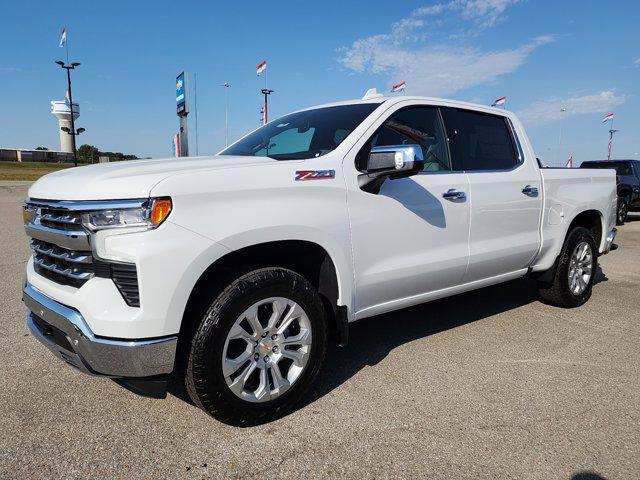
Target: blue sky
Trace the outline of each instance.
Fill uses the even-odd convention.
[[[50,113],[50,100],[65,98],[66,78],[53,61],[64,56],[64,49],[57,48],[61,27],[68,26],[71,60],[83,63],[74,74],[74,100],[80,102],[81,116],[78,125],[87,128],[79,143],[92,143],[101,149],[154,157],[171,155],[171,137],[177,130],[174,95],[175,76],[182,68],[198,76],[198,139],[200,155],[214,153],[224,145],[224,109],[223,82],[230,82],[230,138],[235,138],[258,126],[261,98],[257,93],[264,83],[255,76],[255,67],[265,58],[268,62],[269,87],[276,91],[269,100],[271,117],[314,104],[359,97],[371,86],[386,92],[394,82],[407,81],[407,93],[459,99],[487,104],[501,96],[508,96],[507,108],[520,114],[538,154],[553,165],[573,154],[576,161],[606,157],[607,127],[599,122],[604,113],[616,113],[614,157],[640,158],[640,27],[640,2],[624,1],[460,0],[387,2],[375,1],[272,2],[264,12],[264,2],[217,2],[113,1],[103,2],[5,2],[3,8],[3,41],[0,45],[0,86],[4,94],[4,116],[0,124],[0,146],[32,148],[41,145],[58,149],[57,120]],[[195,154],[195,111],[190,113],[191,153]]]

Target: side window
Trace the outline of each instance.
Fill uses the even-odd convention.
[[[449,142],[453,166],[455,170],[481,171],[486,170],[501,170],[513,168],[518,162],[518,158],[509,129],[505,118],[489,114],[451,108],[443,108],[442,112]]]
[[[359,153],[356,161],[359,170],[364,163],[372,147],[415,144],[421,147],[425,161],[424,171],[447,171],[451,170],[445,141],[444,132],[440,119],[438,109],[431,107],[409,107],[393,113],[368,141]]]

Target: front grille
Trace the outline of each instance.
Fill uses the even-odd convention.
[[[59,230],[70,231],[77,231],[82,229],[81,212],[69,211],[53,208],[41,208],[40,221],[41,225]]]
[[[54,282],[79,288],[92,278],[98,277],[111,279],[127,304],[136,307],[140,307],[140,298],[136,268],[136,264],[106,262],[93,257],[89,233],[82,225],[82,214],[97,209],[108,209],[110,205],[106,202],[63,202],[31,199],[25,202],[25,209],[31,209],[32,220],[24,225],[27,233],[32,238],[33,262],[35,271],[40,275]]]
[[[34,253],[34,267],[39,274],[55,282],[78,287],[82,285],[92,278],[95,274],[93,262],[92,252],[88,251],[77,251],[65,249],[54,244],[34,239],[31,243],[31,247]]]

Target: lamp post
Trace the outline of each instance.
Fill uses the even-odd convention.
[[[227,82],[221,85],[225,88],[225,147],[228,146],[228,90],[231,86],[232,85]]]
[[[268,122],[268,95],[269,95],[275,91],[266,88],[261,90],[261,92],[264,96],[264,122],[265,126]]]
[[[75,147],[75,138],[76,136],[81,134],[87,130],[84,128],[79,128],[74,131],[67,127],[61,127],[61,130],[66,133],[72,136],[74,152],[74,166],[77,166],[77,155]]]
[[[619,132],[619,130],[611,128],[609,131],[610,135],[608,146],[608,153],[607,160],[611,160],[612,143],[613,139],[613,134],[617,132]]]
[[[57,60],[59,61],[54,62],[62,68],[66,70],[67,76],[68,89],[69,99],[69,106],[71,114],[71,129],[64,127],[61,129],[72,135],[72,146],[73,150],[74,166],[78,167],[77,166],[77,158],[76,143],[75,136],[85,131],[83,128],[75,129],[74,120],[73,103],[71,86],[71,82],[70,71],[76,68],[81,63],[75,62],[71,63],[71,65],[66,65],[63,61]]]

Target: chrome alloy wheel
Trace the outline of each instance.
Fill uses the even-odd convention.
[[[572,294],[579,296],[586,290],[592,275],[593,263],[593,253],[590,245],[586,242],[580,242],[574,249],[570,260],[568,273],[569,287]]]
[[[222,354],[222,367],[225,380],[231,391],[241,399],[251,402],[263,402],[275,399],[289,389],[300,377],[309,359],[312,340],[311,322],[302,307],[292,300],[282,297],[273,297],[258,301],[248,308],[236,319],[226,338]]]

